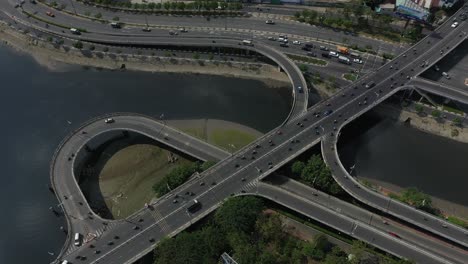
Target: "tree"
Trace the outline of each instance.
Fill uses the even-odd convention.
[[[415,104],[415,109],[418,114],[423,112],[423,107],[421,105],[417,104],[416,106]]]
[[[118,21],[121,19],[117,16],[115,16],[115,18],[114,16],[112,20],[114,21]]]
[[[352,244],[351,250],[351,254],[353,255],[352,261],[351,259],[350,263],[355,264],[359,264],[363,260],[364,254],[366,248],[366,244],[363,242],[359,240],[354,240]]]
[[[304,64],[300,64],[299,66],[299,70],[300,69],[302,73],[304,73],[308,71],[308,66]]]
[[[304,162],[300,161],[296,161],[292,164],[291,169],[292,173],[297,175],[301,175],[302,172],[305,166]]]
[[[437,110],[433,110],[431,113],[431,115],[435,118],[440,118],[441,114],[441,112]]]
[[[227,234],[232,233],[249,233],[254,230],[255,224],[258,214],[262,211],[263,207],[262,201],[254,197],[247,196],[249,197],[238,197],[232,198],[227,200],[220,209],[216,212],[215,217],[215,221]]]
[[[78,49],[82,49],[83,47],[83,45],[81,41],[78,41],[74,43],[73,46],[74,47]]]
[[[217,228],[213,226],[209,226],[201,230],[190,233],[184,232],[172,239],[166,239],[161,242],[155,250],[155,264],[163,264],[167,263],[180,264],[192,263],[197,264],[212,263],[216,263],[219,256],[226,248],[226,241],[223,236],[220,236],[221,231]]]
[[[340,248],[335,246],[332,250],[330,254],[327,254],[327,255],[324,262],[322,263],[327,264],[347,264],[349,263],[347,259],[346,253],[341,250]]]
[[[207,170],[208,169],[217,163],[216,161],[207,161],[205,162],[201,165],[201,166],[200,170],[203,171]]]
[[[452,122],[455,126],[461,126],[462,122],[462,120],[458,117],[457,117],[453,119]]]
[[[260,236],[262,240],[263,240],[267,243],[271,243],[278,244],[284,236],[282,224],[281,220],[279,216],[275,214],[271,215],[260,215],[256,223],[256,229]]]
[[[201,58],[200,57],[199,53],[194,53],[193,56],[193,58],[197,60]]]
[[[95,18],[99,19],[102,18],[102,14],[101,13],[97,13],[95,16]]]

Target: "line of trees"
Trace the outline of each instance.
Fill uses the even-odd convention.
[[[242,2],[220,2],[213,0],[198,0],[191,2],[171,2],[167,1],[162,3],[132,3],[128,1],[100,0],[87,0],[87,2],[103,5],[113,6],[125,8],[130,8],[142,10],[178,10],[182,11],[187,10],[196,10],[200,11],[202,10],[206,11],[215,10],[220,7],[224,10],[238,10],[242,9]]]
[[[197,162],[191,164],[185,165],[180,166],[172,170],[162,179],[158,182],[153,185],[153,189],[157,197],[160,197],[167,193],[173,189],[179,186],[189,179],[193,174],[197,172],[199,173],[203,171],[217,163],[213,161],[208,161],[203,163]]]
[[[313,187],[333,195],[341,195],[345,193],[332,177],[330,169],[326,165],[323,161],[320,155],[314,154],[307,162],[299,161],[294,162],[291,167],[291,170],[294,176],[300,177],[300,180]]]
[[[349,262],[348,255],[337,246],[330,243],[325,235],[321,234],[316,235],[311,241],[304,241],[296,238],[286,233],[280,215],[274,212],[266,213],[262,199],[250,196],[229,198],[207,222],[202,228],[191,232],[183,232],[174,238],[166,239],[161,242],[154,251],[154,264],[161,264],[171,263],[176,264],[217,264],[222,252],[228,252],[238,263],[249,264],[304,264],[308,263],[343,264],[373,263],[392,264],[406,264],[411,262],[396,260],[389,258],[382,258],[375,256],[369,259],[369,254],[364,254],[368,247],[365,243],[358,241],[353,242],[350,252],[354,257]]]

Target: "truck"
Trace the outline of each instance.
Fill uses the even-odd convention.
[[[339,62],[346,64],[349,64],[347,65],[351,64],[351,63],[350,59],[344,56],[339,56],[338,58]]]
[[[337,51],[342,54],[347,54],[349,53],[349,49],[346,47],[341,46],[337,46]]]
[[[252,46],[253,46],[253,45],[251,40],[243,40],[242,43],[243,45]]]
[[[194,199],[190,206],[187,207],[187,212],[192,213],[196,212],[197,211],[201,208],[201,203],[196,199]]]

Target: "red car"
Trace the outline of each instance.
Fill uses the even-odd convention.
[[[399,235],[393,232],[388,232],[388,234],[390,234],[392,236],[397,238],[401,238]]]
[[[51,17],[55,17],[55,16],[51,11],[47,11],[46,14],[47,16]]]

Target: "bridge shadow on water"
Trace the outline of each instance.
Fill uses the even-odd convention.
[[[155,146],[188,160],[196,161],[196,159],[148,137],[134,132],[124,131],[110,132],[103,141],[91,143],[85,146],[85,149],[78,155],[83,155],[83,160],[79,165],[75,166],[74,172],[81,190],[90,206],[95,213],[106,219],[114,219],[114,216],[106,203],[106,197],[103,196],[100,180],[100,176],[107,163],[120,151],[130,146],[142,144]],[[96,146],[89,147],[93,144]]]

